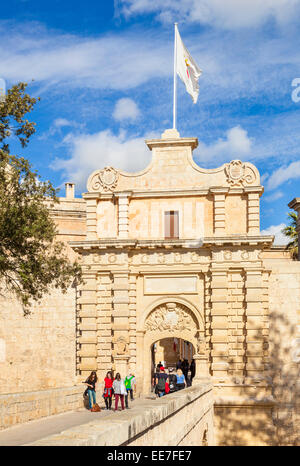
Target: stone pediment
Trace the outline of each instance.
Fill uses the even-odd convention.
[[[180,138],[177,130],[166,130],[161,139],[145,140],[152,153],[152,161],[146,169],[137,173],[130,173],[108,167],[94,171],[89,178],[87,185],[88,192],[110,193],[124,191],[166,191],[208,189],[216,187],[235,188],[241,188],[255,186],[260,186],[260,177],[257,169],[252,163],[233,160],[215,169],[203,169],[194,162],[191,151],[198,146],[198,138]]]

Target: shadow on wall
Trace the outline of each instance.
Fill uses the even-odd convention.
[[[270,316],[270,348],[268,348],[268,341],[261,330],[256,330],[256,334],[251,337],[250,342],[248,334],[246,337],[246,325],[244,325],[244,367],[252,347],[251,359],[253,367],[251,371],[252,375],[245,373],[239,382],[242,384],[238,396],[245,397],[246,390],[248,400],[259,398],[260,387],[264,385],[268,388],[268,392],[274,400],[273,405],[267,403],[258,407],[243,406],[242,404],[238,407],[215,407],[216,423],[219,434],[219,445],[236,446],[245,445],[245,438],[248,445],[300,446],[300,381],[299,377],[300,359],[300,340],[297,336],[297,325],[292,325],[284,315],[274,311]],[[233,381],[236,363],[232,357],[228,362]],[[259,357],[255,357],[254,347],[260,345],[264,356],[259,350]],[[262,374],[262,364],[266,368]],[[245,385],[252,385],[249,389]],[[266,356],[269,349],[269,357]]]

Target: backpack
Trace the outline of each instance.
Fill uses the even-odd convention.
[[[171,392],[174,391],[176,391],[176,385],[177,379],[176,375],[172,374],[170,374],[169,377],[169,387]]]
[[[165,391],[166,378],[168,377],[163,377],[161,376],[165,374],[159,374],[158,378],[157,389],[160,391]]]

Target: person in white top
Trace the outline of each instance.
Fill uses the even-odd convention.
[[[125,388],[124,381],[121,377],[120,373],[117,373],[115,378],[113,382],[113,387],[115,398],[115,411],[119,410],[118,409],[118,404],[120,398],[121,401],[122,410],[126,409],[125,408],[124,403],[124,397],[127,393]]]

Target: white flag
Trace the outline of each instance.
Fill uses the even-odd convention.
[[[182,41],[179,32],[176,26],[176,69],[177,73],[185,85],[187,91],[191,96],[193,100],[193,104],[197,102],[199,91],[198,80],[202,72],[202,71],[195,62],[188,51],[184,45]]]

